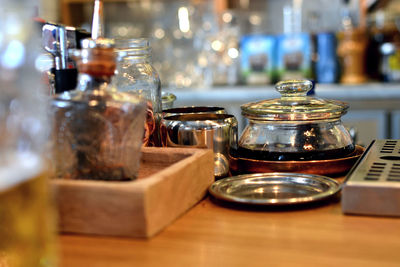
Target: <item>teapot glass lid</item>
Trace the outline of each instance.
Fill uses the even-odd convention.
[[[308,80],[289,80],[279,82],[275,85],[276,90],[281,94],[281,98],[248,103],[241,106],[242,114],[248,118],[252,119],[267,120],[292,121],[299,121],[318,120],[338,118],[345,114],[348,108],[348,104],[335,100],[326,100],[310,96],[307,96],[307,92],[311,90],[313,86],[312,82]]]

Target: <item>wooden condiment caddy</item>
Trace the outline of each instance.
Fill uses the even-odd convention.
[[[208,188],[214,180],[214,167],[213,154],[211,150],[179,148],[143,148],[138,180],[126,182],[115,182],[84,180],[74,180],[56,179],[51,182],[55,190],[56,202],[59,214],[59,228],[60,232],[130,237],[151,237],[167,226],[202,199],[206,194]]]

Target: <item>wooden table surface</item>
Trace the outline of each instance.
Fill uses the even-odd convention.
[[[314,206],[298,209],[274,210],[234,209],[213,202],[210,198],[206,198],[156,236],[149,240],[105,237],[70,235],[60,235],[61,267],[98,266],[109,266],[113,267],[128,266],[292,266],[400,266],[400,218],[371,217],[342,215],[339,201],[333,201]]]

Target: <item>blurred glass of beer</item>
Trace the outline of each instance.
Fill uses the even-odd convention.
[[[40,81],[40,74],[37,70],[37,60],[40,50],[40,30],[32,19],[37,1],[23,0],[0,0],[0,97],[0,267],[22,267],[57,266],[56,247],[56,234],[55,213],[51,204],[48,184],[49,168],[46,150],[50,126],[47,117],[47,106],[48,100]]]
[[[10,153],[4,158],[2,154],[0,170],[0,267],[39,266],[55,266],[55,238],[54,215],[50,205],[48,188],[47,183],[47,175],[43,160],[37,155],[26,153]]]

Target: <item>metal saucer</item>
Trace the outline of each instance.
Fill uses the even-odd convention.
[[[211,195],[220,200],[238,203],[247,204],[269,206],[274,206],[293,205],[314,202],[326,199],[336,194],[340,189],[339,183],[332,179],[324,176],[308,174],[294,173],[260,173],[256,174],[248,174],[225,178],[217,181],[212,184],[209,189]]]

